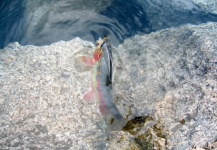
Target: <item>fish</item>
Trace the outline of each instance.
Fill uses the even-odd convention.
[[[78,60],[79,59],[85,64],[90,67],[92,67],[91,72],[91,82],[92,90],[88,92],[84,95],[84,99],[89,102],[93,102],[94,100],[98,100],[99,102],[99,109],[101,114],[105,120],[106,123],[109,128],[110,129],[115,131],[122,130],[125,125],[126,125],[127,121],[120,112],[114,102],[114,94],[112,86],[112,57],[112,53],[111,49],[108,48],[107,43],[108,39],[106,36],[105,38],[98,40],[96,48],[94,53],[93,56],[79,56]]]

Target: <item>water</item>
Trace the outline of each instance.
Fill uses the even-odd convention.
[[[67,41],[75,37],[79,37],[85,40],[94,41],[100,37],[98,36],[109,35],[113,45],[117,45],[125,39],[138,34],[140,35],[166,28],[179,26],[187,23],[198,24],[210,21],[217,21],[217,15],[202,11],[198,6],[194,5],[191,1],[183,0],[181,4],[179,0],[170,1],[168,0],[163,1],[137,0],[88,0],[39,0],[35,1],[19,0],[0,0],[0,49],[6,46],[11,42],[17,41],[22,45],[32,44],[33,45],[47,45],[62,40]]]

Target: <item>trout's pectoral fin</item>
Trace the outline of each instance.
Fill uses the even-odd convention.
[[[81,55],[80,56],[76,56],[75,60],[80,64],[85,66],[92,67],[96,64],[96,61],[93,57]]]
[[[95,101],[96,100],[97,100],[95,92],[92,90],[88,92],[84,95],[84,100],[86,100],[87,102],[91,102],[90,103]]]

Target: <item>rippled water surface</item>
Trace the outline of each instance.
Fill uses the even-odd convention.
[[[201,11],[199,7],[188,1],[183,0],[181,5],[178,0],[176,0],[177,4],[172,3],[168,0],[163,1],[137,0],[67,0],[39,0],[35,1],[19,0],[0,0],[0,49],[6,46],[11,42],[17,41],[23,45],[29,44],[38,45],[47,45],[62,40],[66,41],[75,37],[79,37],[85,40],[94,41],[99,38],[99,36],[107,35],[111,36],[112,44],[116,45],[122,42],[126,38],[130,37],[136,34],[146,34],[160,29],[177,26],[188,23],[197,24],[212,21],[217,21],[217,17],[216,15]]]

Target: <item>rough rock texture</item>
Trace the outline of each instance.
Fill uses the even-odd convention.
[[[68,42],[60,42],[47,46],[40,47],[32,46],[21,46],[17,43],[11,44],[1,51],[0,58],[0,149],[100,149],[118,150],[125,149],[172,149],[176,150],[185,149],[216,149],[217,129],[217,24],[211,23],[197,26],[192,26],[188,25],[183,27],[164,30],[147,35],[135,37],[127,40],[116,49],[114,56],[116,62],[119,62],[115,70],[115,82],[114,86],[117,98],[116,102],[120,110],[130,121],[124,131],[114,132],[107,130],[102,119],[98,113],[98,103],[89,104],[82,100],[83,95],[90,89],[90,72],[84,71],[74,63],[74,57],[80,53],[85,53],[89,54],[94,51],[94,44],[76,38]],[[121,61],[117,59],[118,53],[121,58]]]
[[[198,6],[205,11],[208,12],[215,14],[217,14],[217,1],[215,0],[208,0],[210,1],[204,0],[191,0],[195,3],[194,4]]]
[[[109,134],[103,127],[102,119],[97,112],[97,104],[88,104],[83,101],[83,96],[90,88],[90,72],[77,72],[74,63],[74,57],[80,50],[93,52],[95,46],[89,42],[85,42],[77,38],[69,42],[60,42],[51,45],[42,47],[30,46],[23,47],[16,43],[10,45],[1,52],[0,59],[1,64],[0,77],[0,101],[1,105],[0,110],[0,148],[40,149],[100,149],[110,147],[115,144],[109,144],[117,141],[119,134]],[[110,141],[108,137],[112,139]]]
[[[204,146],[208,142],[213,142],[217,140],[217,55],[217,24],[210,23],[199,26],[187,26],[165,30],[145,36],[137,37],[126,40],[124,44],[118,47],[123,63],[122,73],[116,83],[122,95],[128,96],[134,99],[133,112],[137,112],[137,116],[154,116],[156,120],[161,120],[167,133],[168,142],[168,148],[171,149],[173,148],[178,150],[190,148],[194,146]]]

